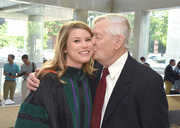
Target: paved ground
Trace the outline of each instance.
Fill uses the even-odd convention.
[[[14,96],[14,100],[15,104],[16,105],[21,103],[21,82],[22,78],[18,78],[17,80],[17,84]],[[3,95],[3,88],[4,78],[1,82],[0,87],[0,99],[2,99]]]
[[[13,105],[17,105],[21,104],[21,93],[16,93],[14,96],[14,101],[16,103],[11,105],[15,106]],[[12,106],[10,105],[4,105],[7,106]],[[0,107],[5,106],[3,105],[1,106]]]

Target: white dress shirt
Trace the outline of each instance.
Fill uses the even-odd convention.
[[[113,90],[118,79],[120,75],[126,61],[128,56],[128,52],[125,53],[114,63],[109,67],[108,66],[109,73],[110,74],[106,76],[106,91],[103,105],[101,115],[101,119],[100,128],[101,128],[101,126],[105,112],[108,102]]]

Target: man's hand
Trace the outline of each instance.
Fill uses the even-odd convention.
[[[9,75],[9,77],[13,79],[17,77],[12,76],[14,75]]]
[[[4,72],[4,74],[3,72],[4,76],[7,76],[9,74]]]
[[[26,72],[25,72],[24,76],[27,76],[31,73]]]
[[[37,68],[34,73],[30,73],[26,81],[27,82],[27,86],[29,93],[32,89],[32,91],[36,91],[39,86],[40,82],[39,78],[38,80],[37,77],[37,73],[38,73],[40,69],[38,68]]]

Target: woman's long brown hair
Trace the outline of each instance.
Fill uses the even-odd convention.
[[[55,73],[58,73],[58,78],[59,78],[64,74],[67,69],[66,60],[66,53],[64,52],[67,46],[67,41],[69,34],[71,31],[72,30],[78,28],[87,30],[90,34],[92,38],[93,34],[90,28],[84,23],[80,21],[72,21],[63,25],[59,31],[57,38],[57,41],[54,50],[54,58],[50,61],[45,62],[42,67],[37,76],[39,77],[37,78],[41,78],[45,75],[51,72],[53,72],[57,69],[59,69],[59,71]],[[94,62],[92,58],[91,58],[89,62],[83,64],[85,73],[91,76],[93,74],[94,68],[93,70]],[[61,81],[61,82],[65,83],[62,81]]]

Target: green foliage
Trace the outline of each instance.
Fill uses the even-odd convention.
[[[53,26],[53,21],[49,22],[45,22],[44,24],[43,35],[43,48],[44,50],[47,49],[47,42],[48,40],[53,34],[49,32],[49,29],[53,30],[53,33],[57,33],[52,29],[55,29],[51,26]],[[33,22],[29,21],[28,24],[28,34],[31,35],[36,35],[37,37],[35,38],[40,38],[37,36],[41,34],[38,33],[41,33],[42,27],[41,29],[42,24],[41,26],[42,23],[38,22]]]
[[[24,48],[24,37],[22,36],[14,36],[8,35],[8,24],[7,22],[2,25],[0,25],[0,47],[7,47],[11,46],[19,48]],[[44,25],[43,42],[43,49],[47,49],[47,43],[46,43],[51,36],[56,36],[61,26],[66,22],[68,21],[61,22],[63,21],[51,21],[49,22],[45,22]],[[33,22],[29,21],[27,25],[28,34],[31,35],[37,35],[35,36],[41,35],[38,33],[40,33],[42,28],[41,27],[41,23],[37,22]],[[28,37],[26,40],[27,43],[28,39]],[[40,37],[35,37],[38,38]]]
[[[23,48],[24,47],[23,43],[24,45],[24,37],[22,36],[16,36],[8,35],[8,29],[7,31],[8,26],[7,22],[5,23],[4,24],[0,26],[0,48],[3,47],[7,47],[11,46],[19,48]]]
[[[149,52],[153,52],[154,42],[154,41],[158,41],[159,43],[158,45],[159,49],[158,49],[162,54],[165,53],[166,49],[167,37],[168,21],[168,11],[166,10],[164,11],[154,11],[150,13],[151,17],[150,18],[150,25],[149,42]]]
[[[134,13],[126,13],[128,14],[124,14],[124,15],[128,20],[130,24],[132,32],[134,28]],[[132,47],[133,43],[133,31],[131,34],[131,38],[129,42]]]
[[[37,22],[28,21],[27,27],[28,31],[28,34],[31,35],[39,35],[39,32],[40,34],[42,27],[41,29],[41,24],[43,23]]]
[[[8,39],[10,38],[7,38],[7,23],[2,24],[4,25],[0,25],[0,47],[4,47],[8,46]]]
[[[47,43],[46,43],[50,37],[55,36],[57,36],[59,31],[61,27],[64,23],[69,22],[67,21],[47,21],[49,22],[44,22],[44,35],[43,48],[44,50],[47,49]]]
[[[43,50],[47,49],[47,43],[46,43],[48,40],[50,38],[46,29],[44,29],[43,38]]]
[[[13,45],[11,46],[16,47],[22,49],[24,48],[24,37],[22,36],[9,36],[9,45]]]
[[[164,53],[166,49],[167,38],[168,20],[168,12],[167,10],[165,11],[155,11],[151,12],[150,24],[149,43],[149,52],[153,52],[154,42],[155,40],[159,42],[159,52]],[[24,37],[22,36],[14,36],[8,35],[8,29],[7,31],[8,25],[7,23],[2,24],[4,25],[0,25],[0,47],[7,47],[11,46],[19,48],[24,48]],[[43,43],[43,49],[47,49],[47,43],[46,43],[50,37],[55,36],[57,36],[57,34],[62,25],[69,21],[52,21],[48,22],[44,22],[44,26]],[[39,26],[41,26],[40,23],[34,22],[28,22],[28,34],[37,35],[40,33],[42,28]],[[93,12],[89,12],[88,15],[88,24],[92,29],[91,24],[92,21],[96,16],[101,15],[105,13]],[[129,21],[131,25],[132,31],[134,28],[134,13],[126,13],[128,14],[123,14]],[[133,34],[130,42],[131,46],[133,43]],[[27,41],[29,39],[26,39],[26,43]]]
[[[53,36],[57,36],[58,32],[61,27],[65,22],[64,23],[61,21],[48,21],[50,22],[45,22],[44,25],[45,30],[46,28],[47,34],[49,37]]]
[[[105,13],[98,12],[90,11],[88,13],[87,25],[88,24],[91,29],[92,29],[93,25],[92,27],[92,22],[96,16],[99,16],[105,14]]]
[[[128,19],[131,26],[132,31],[134,28],[134,13],[132,12],[133,13],[128,13],[123,15]]]

